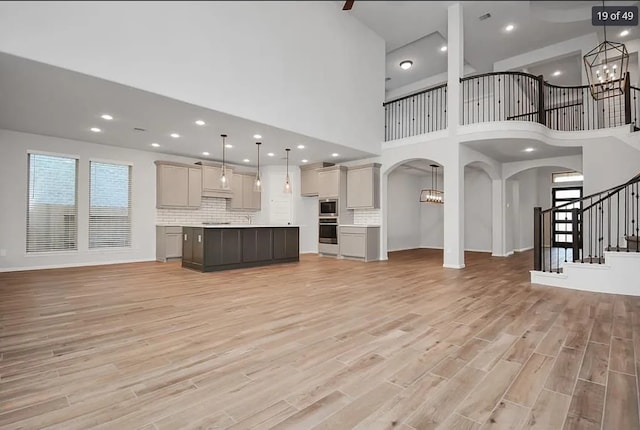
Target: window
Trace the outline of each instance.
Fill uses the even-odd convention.
[[[90,161],[90,196],[89,219],[89,249],[98,248],[125,247],[131,246],[131,165],[114,164]]]
[[[582,174],[578,172],[560,172],[556,173],[552,173],[552,183],[576,182],[581,182],[584,178]]]
[[[28,196],[27,219],[27,234],[26,249],[27,253],[70,250],[77,250],[77,175],[78,159],[40,154],[28,153]]]

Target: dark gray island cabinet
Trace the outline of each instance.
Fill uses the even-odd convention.
[[[182,267],[189,268],[205,272],[258,266],[299,261],[299,228],[295,226],[234,226],[230,225],[220,226],[213,226],[183,227],[183,244]]]

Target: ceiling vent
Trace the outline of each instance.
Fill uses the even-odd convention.
[[[140,132],[145,132],[146,130],[147,129],[136,127],[132,129],[135,131]]]
[[[481,15],[478,19],[481,21],[483,21],[490,18],[491,16],[491,14],[489,13],[485,13],[487,14]]]

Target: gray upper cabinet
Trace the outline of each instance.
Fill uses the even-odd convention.
[[[318,194],[319,198],[337,198],[341,197],[341,189],[344,188],[344,184],[346,181],[346,167],[342,166],[333,166],[331,167],[323,168],[318,171]]]
[[[380,191],[379,187],[380,181],[380,164],[375,163],[365,165],[349,167],[347,174],[347,209],[376,209],[380,208]]]
[[[229,182],[229,189],[223,189],[220,182],[220,178],[222,170],[222,166],[202,165],[202,166],[202,196],[209,197],[218,197],[231,198],[232,192],[233,173],[232,169],[228,166],[225,167],[226,172],[226,176]]]
[[[261,193],[253,191],[253,184],[255,179],[255,175],[233,174],[231,185],[231,190],[232,192],[230,204],[230,209],[243,210],[261,210]]]
[[[201,170],[199,166],[193,166],[176,163],[160,161],[156,161],[157,171],[157,178],[156,191],[157,189],[156,204],[156,208],[197,208],[201,206],[201,189],[202,183],[201,174]]]
[[[300,192],[301,196],[319,196],[319,173],[318,169],[335,165],[332,163],[321,162],[308,165],[300,166],[300,175],[301,179]]]

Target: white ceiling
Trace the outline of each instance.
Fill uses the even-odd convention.
[[[501,163],[508,162],[522,161],[574,155],[578,155],[582,153],[581,147],[556,146],[548,145],[536,140],[522,139],[496,139],[488,141],[487,140],[481,141],[465,142],[466,145],[488,156]],[[533,152],[526,152],[525,148],[534,148]]]
[[[257,151],[253,134],[261,134],[261,165],[284,164],[285,148],[291,148],[290,165],[300,165],[305,158],[310,163],[322,161],[341,162],[369,157],[373,154],[330,143],[158,95],[90,76],[3,53],[0,55],[0,128],[76,140],[210,160],[221,160],[222,146],[220,134],[225,133],[229,136],[226,142],[234,147],[226,151],[227,162],[255,167]],[[106,112],[115,118],[111,121],[105,121],[99,117]],[[102,133],[90,132],[91,127],[102,128]],[[206,126],[199,126],[193,122],[204,119]],[[174,132],[182,136],[176,140],[169,135]],[[159,148],[150,147],[153,142],[161,144]],[[211,153],[207,158],[201,154],[205,151]],[[147,131],[133,131],[136,126]],[[306,145],[304,149],[297,149],[298,144]],[[273,151],[274,157],[266,156]],[[340,157],[331,157],[336,152]],[[246,157],[250,163],[242,162]]]
[[[603,4],[598,1],[463,1],[464,20],[465,62],[479,73],[492,71],[494,62],[596,31],[591,24],[591,6]],[[350,13],[370,28],[385,40],[387,53],[387,77],[393,78],[385,83],[387,90],[428,77],[427,73],[437,74],[446,71],[446,55],[438,50],[447,37],[447,9],[451,1],[356,1]],[[413,60],[415,66],[422,65],[419,69],[403,71],[399,68],[399,62],[405,59]],[[616,5],[637,5],[639,1],[617,1]],[[511,33],[505,32],[504,28],[509,23],[516,27]],[[491,18],[481,21],[479,17],[490,12]],[[603,33],[600,27],[597,32]],[[573,78],[570,73],[567,78]]]

